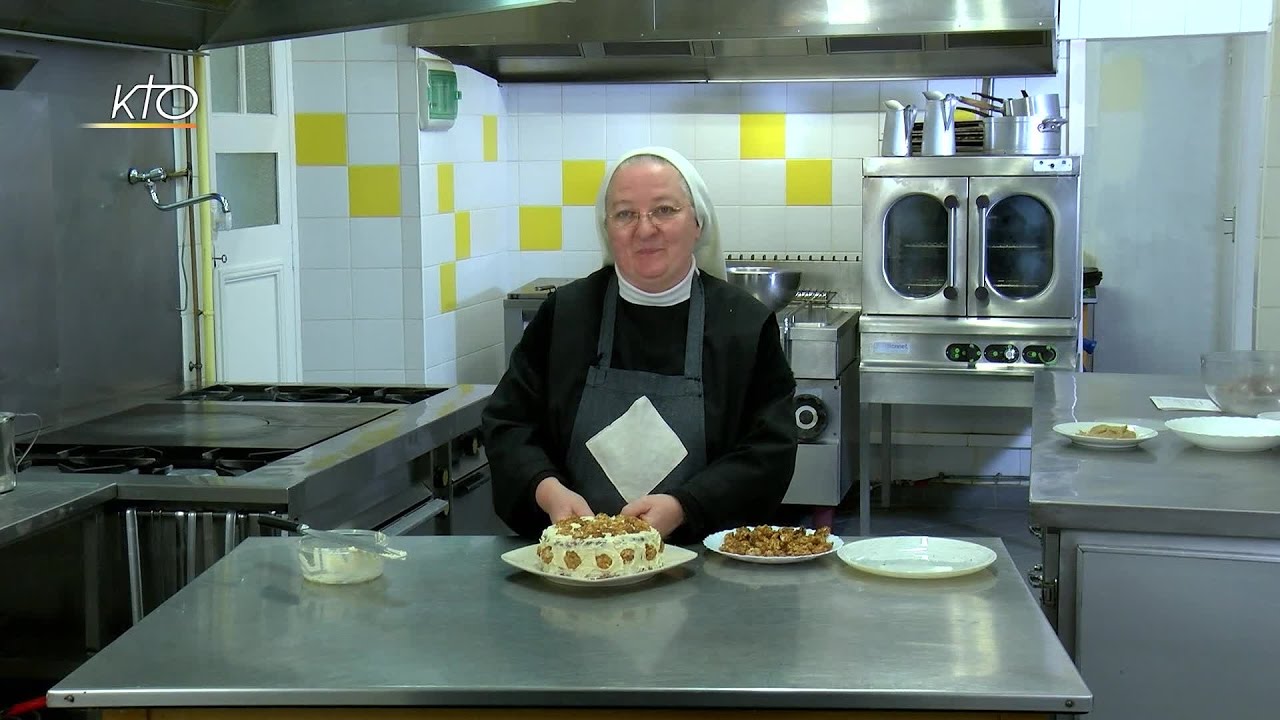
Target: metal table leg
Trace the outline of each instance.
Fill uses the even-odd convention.
[[[890,490],[893,479],[892,454],[892,405],[882,403],[881,442],[880,446],[881,456],[881,473],[880,477],[881,491],[881,508],[888,508],[890,501]]]
[[[859,403],[859,469],[858,473],[859,487],[859,535],[865,537],[870,536],[870,498],[871,476],[871,407],[870,403]]]

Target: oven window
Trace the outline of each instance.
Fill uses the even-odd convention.
[[[1040,200],[1026,195],[1013,195],[993,204],[986,215],[986,281],[992,290],[1002,296],[1013,299],[1024,299],[1034,297],[1047,289],[1052,277],[1054,225],[1052,213]]]
[[[890,287],[900,295],[909,298],[925,298],[937,294],[945,287],[949,276],[950,247],[948,211],[937,197],[915,194],[906,196],[896,202],[887,212],[885,224],[884,249],[885,276]]]

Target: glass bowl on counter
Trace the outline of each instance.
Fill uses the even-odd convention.
[[[1209,396],[1223,412],[1232,415],[1255,417],[1262,413],[1280,411],[1280,352],[1258,351],[1221,351],[1202,354],[1201,359],[1202,380]]]
[[[305,536],[299,541],[298,554],[303,577],[310,582],[332,585],[346,585],[367,582],[380,577],[384,570],[384,558],[372,552],[313,536]],[[342,529],[329,531],[348,536],[360,536],[377,543],[380,547],[387,548],[387,536],[381,532],[365,530]]]

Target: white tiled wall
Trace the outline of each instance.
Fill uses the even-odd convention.
[[[1273,32],[1267,56],[1268,61],[1265,105],[1267,109],[1265,143],[1262,164],[1263,187],[1259,244],[1257,262],[1254,338],[1256,349],[1280,351],[1280,44]],[[1280,12],[1280,0],[1276,0],[1277,12]]]
[[[1087,39],[1247,33],[1264,33],[1268,31],[1272,13],[1272,0],[1128,0],[1060,0],[1059,37],[1066,39]]]

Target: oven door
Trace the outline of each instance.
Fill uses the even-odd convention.
[[[971,317],[1013,317],[1070,319],[1078,317],[1083,284],[1077,218],[1078,177],[993,177],[970,179],[971,210],[969,214],[970,265],[969,272],[970,298],[968,303]]]
[[[967,284],[966,263],[969,196],[967,178],[923,178],[869,177],[864,180],[864,257],[863,314],[962,316],[966,315]]]

